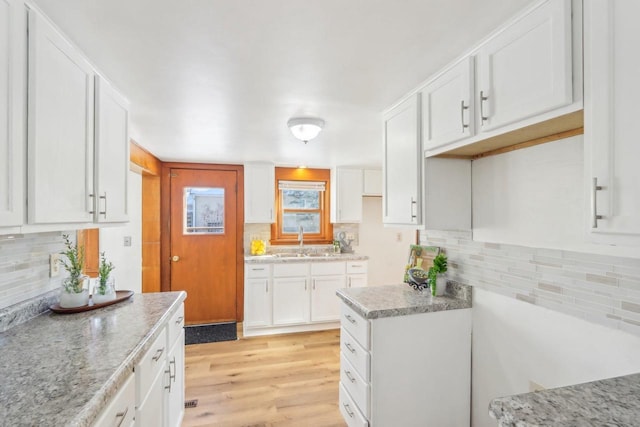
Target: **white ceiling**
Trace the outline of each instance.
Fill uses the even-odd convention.
[[[391,104],[533,0],[36,0],[37,4],[130,100],[131,137],[162,160],[220,163],[269,160],[281,165],[329,167],[337,165],[380,166],[382,160],[381,111]],[[306,145],[292,137],[286,125],[288,118],[301,115],[318,116],[327,122],[321,135]]]

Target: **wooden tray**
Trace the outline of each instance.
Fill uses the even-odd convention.
[[[59,303],[48,306],[50,310],[56,313],[63,314],[70,314],[89,311],[93,310],[118,303],[128,299],[135,293],[129,290],[116,290],[116,299],[106,302],[98,304],[92,304],[91,301],[89,305],[77,307],[69,308],[64,308],[60,307]]]

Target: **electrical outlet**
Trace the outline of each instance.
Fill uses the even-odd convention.
[[[346,234],[346,238],[349,242],[350,239],[351,241],[355,240],[354,234],[352,233],[348,233]]]
[[[55,277],[59,275],[60,273],[60,254],[56,253],[54,253],[50,255],[50,277]]]
[[[399,231],[396,235],[396,240],[397,242],[401,242],[402,240],[402,233],[400,232]]]

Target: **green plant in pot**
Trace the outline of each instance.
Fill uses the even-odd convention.
[[[97,285],[94,287],[94,291],[92,297],[94,304],[98,304],[110,301],[116,298],[114,279],[111,273],[115,268],[112,262],[111,262],[106,259],[105,252],[101,252],[100,257],[100,263],[98,272],[99,272]]]
[[[447,256],[443,253],[439,253],[433,260],[433,266],[429,270],[428,274],[429,278],[429,282],[431,290],[433,296],[438,296],[443,295],[446,289],[446,278],[444,274],[447,270]]]
[[[89,290],[85,288],[85,283],[89,278],[83,274],[84,258],[84,250],[76,244],[72,243],[68,235],[63,235],[65,250],[59,253],[67,259],[60,259],[60,263],[69,274],[69,276],[63,280],[60,298],[60,306],[63,308],[73,308],[87,305],[89,298]]]

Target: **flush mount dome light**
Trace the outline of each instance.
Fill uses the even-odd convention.
[[[306,143],[318,136],[324,125],[323,119],[304,117],[299,118],[291,118],[287,123],[287,125],[290,129],[293,135],[298,139]]]

